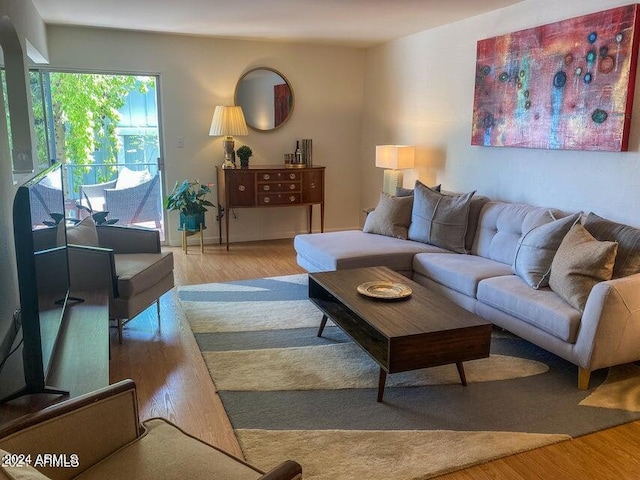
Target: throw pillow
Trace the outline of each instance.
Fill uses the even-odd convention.
[[[95,223],[92,217],[86,217],[78,223],[72,226],[67,226],[66,231],[67,243],[71,244],[89,246],[99,246],[97,231]],[[61,222],[58,227],[57,235],[58,235],[57,241],[59,245],[64,245],[64,228]]]
[[[535,227],[521,237],[518,243],[515,259],[511,270],[531,287],[535,289],[548,286],[548,282],[552,263],[555,254],[562,241],[573,225],[579,221],[581,212]]]
[[[411,220],[411,212],[414,199],[413,196],[399,197],[394,197],[382,192],[378,204],[375,209],[367,216],[363,230],[366,233],[373,233],[407,240],[407,235],[409,224]]]
[[[576,224],[568,232],[557,251],[552,263],[549,284],[552,290],[576,309],[583,312],[590,292],[597,283],[611,279],[618,245],[616,242],[601,242],[597,240],[580,224]]]
[[[400,197],[401,196],[406,196],[413,195],[414,193],[414,189],[412,189],[401,187],[397,187],[396,190],[395,195]],[[431,187],[430,186],[431,190],[438,192],[441,192],[441,184],[438,184],[438,185]]]
[[[152,178],[149,171],[146,169],[139,171],[134,171],[124,166],[119,172],[115,187],[115,189],[121,189],[134,187],[149,180]]]
[[[620,278],[640,272],[640,229],[634,228],[630,226],[613,222],[590,212],[584,221],[584,226],[590,234],[600,241],[618,241],[618,251],[614,267],[613,278]]]
[[[465,242],[471,199],[475,192],[459,195],[446,195],[435,191],[416,180],[414,192],[414,200],[408,237],[411,240],[427,243],[460,253],[466,253]]]

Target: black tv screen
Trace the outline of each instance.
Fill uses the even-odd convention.
[[[62,324],[69,291],[69,270],[66,244],[65,207],[62,166],[58,163],[40,173],[19,187],[14,198],[13,212],[15,245],[23,338],[23,357],[26,388],[13,396],[49,391],[46,386],[46,378],[55,350]]]

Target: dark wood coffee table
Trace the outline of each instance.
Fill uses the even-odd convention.
[[[457,366],[462,384],[466,386],[463,362],[488,357],[490,352],[491,324],[460,307],[438,294],[385,267],[371,267],[309,274],[309,299],[324,313],[317,336],[321,336],[328,317],[332,320],[380,365],[380,369],[377,401],[382,402],[387,375],[400,372],[453,363]],[[369,297],[358,293],[357,286],[368,281],[383,281],[401,283],[412,289],[412,294],[408,298],[393,300],[383,300]]]

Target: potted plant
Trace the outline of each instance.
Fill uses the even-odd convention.
[[[200,225],[205,228],[205,218],[204,214],[207,210],[206,206],[214,206],[212,203],[204,198],[211,190],[207,185],[201,184],[197,181],[184,180],[182,183],[176,182],[175,186],[165,202],[165,208],[169,211],[178,210],[180,213],[180,230],[195,231],[200,230]]]
[[[243,145],[237,149],[237,155],[240,159],[240,160],[241,167],[245,167],[244,168],[248,167],[249,159],[252,155],[252,151],[250,147]]]

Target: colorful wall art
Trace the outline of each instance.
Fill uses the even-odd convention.
[[[638,3],[551,24],[479,41],[477,45],[476,77],[472,133],[472,145],[584,150],[627,151],[635,80],[638,46]]]

